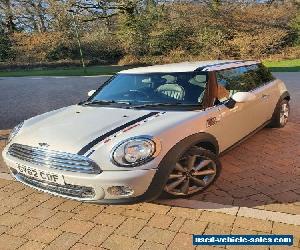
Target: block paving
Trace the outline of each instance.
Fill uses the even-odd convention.
[[[300,225],[280,223],[270,220],[255,219],[227,213],[209,211],[205,209],[196,209],[175,207],[153,203],[144,203],[132,205],[100,205],[83,203],[64,199],[35,191],[15,181],[0,179],[0,249],[73,249],[185,249],[217,249],[232,248],[227,246],[215,247],[194,247],[191,243],[193,234],[293,234],[295,238],[293,247],[288,249],[300,249]],[[260,247],[256,249],[274,249],[267,247]],[[293,204],[300,208],[300,204]]]

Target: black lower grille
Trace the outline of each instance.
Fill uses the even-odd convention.
[[[67,196],[72,198],[89,199],[93,198],[95,195],[94,189],[90,187],[87,187],[75,185],[65,184],[67,185],[61,185],[53,183],[46,182],[31,178],[19,173],[15,174],[16,179],[24,183],[37,188],[54,193],[58,195],[62,195]]]

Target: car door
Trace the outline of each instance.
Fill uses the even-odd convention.
[[[247,67],[249,72],[252,74],[255,81],[256,87],[251,91],[257,96],[257,107],[258,111],[256,115],[260,125],[270,120],[274,111],[274,109],[278,100],[278,91],[277,84],[275,79],[272,75],[270,71],[260,64],[261,65],[252,65]]]
[[[244,75],[248,72],[246,67],[239,67],[232,69],[228,69],[216,72],[216,80],[217,88],[214,105],[209,110],[208,119],[213,119],[209,117],[214,117],[216,121],[209,129],[211,133],[217,136],[220,146],[220,152],[231,146],[242,139],[256,129],[259,125],[264,122],[259,110],[259,102],[256,100],[243,103],[235,103],[234,106],[230,97],[234,94],[238,92],[251,90],[251,88],[256,88],[253,84],[253,79],[249,79],[249,75]]]

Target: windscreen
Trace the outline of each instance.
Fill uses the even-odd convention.
[[[207,83],[207,76],[205,72],[181,72],[179,73],[159,73],[137,74],[118,74],[110,80],[102,87],[97,92],[90,101],[104,101],[127,102],[134,105],[139,104],[163,103],[170,104],[178,103],[187,104],[200,104],[202,101]]]

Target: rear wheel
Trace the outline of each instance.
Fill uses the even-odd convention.
[[[179,197],[187,197],[200,192],[204,190],[214,182],[219,175],[221,168],[221,164],[217,156],[212,152],[208,150],[202,148],[196,147],[192,147],[176,162],[173,170],[169,176],[166,184],[164,188],[164,196]]]
[[[290,110],[289,104],[288,100],[283,99],[276,109],[273,115],[271,123],[270,122],[271,127],[280,128],[284,127],[287,124],[289,116]]]

